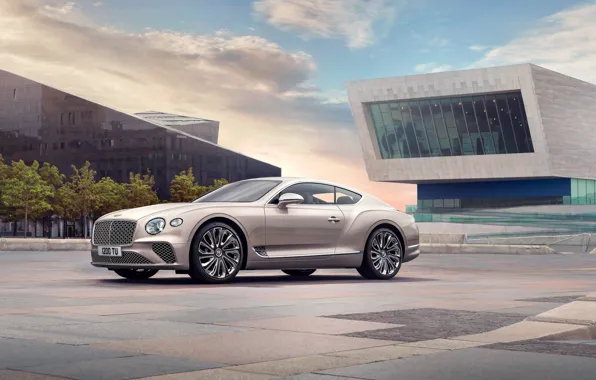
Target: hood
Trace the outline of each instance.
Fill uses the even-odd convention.
[[[118,219],[133,220],[137,221],[141,219],[153,216],[156,217],[169,217],[167,216],[175,217],[189,211],[213,207],[225,207],[225,204],[217,203],[167,203],[165,204],[159,204],[129,209],[121,210],[107,214],[101,217],[100,220]]]

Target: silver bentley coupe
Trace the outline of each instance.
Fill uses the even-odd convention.
[[[404,264],[419,256],[419,232],[413,217],[397,210],[377,198],[338,184],[318,180],[275,177],[244,180],[228,184],[201,197],[190,203],[170,203],[123,210],[104,215],[97,220],[93,228],[91,257],[93,266],[106,268],[127,279],[142,280],[152,277],[160,270],[172,270],[179,274],[188,274],[196,281],[215,284],[231,282],[240,270],[280,270],[291,276],[309,276],[318,269],[354,268],[366,279],[392,279]]]

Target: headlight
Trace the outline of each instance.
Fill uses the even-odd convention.
[[[182,225],[183,224],[183,220],[180,218],[175,218],[170,221],[170,225],[173,227],[178,227]]]
[[[146,224],[145,229],[148,234],[153,235],[154,235],[158,234],[164,230],[166,222],[163,218],[156,218],[151,220]]]

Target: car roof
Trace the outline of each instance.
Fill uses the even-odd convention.
[[[359,194],[362,196],[366,195],[367,196],[371,196],[357,189],[352,188],[348,186],[341,184],[319,179],[307,177],[262,177],[260,178],[254,178],[245,180],[245,181],[268,180],[282,181],[285,184],[305,182],[314,182],[342,188]]]

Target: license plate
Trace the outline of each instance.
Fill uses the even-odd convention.
[[[121,257],[122,255],[121,247],[98,247],[98,253],[100,256],[104,256]]]

